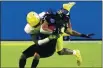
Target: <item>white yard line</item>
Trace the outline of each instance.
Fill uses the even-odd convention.
[[[32,46],[33,42],[34,41],[1,41],[1,47],[2,45],[5,46],[30,46],[30,43]],[[63,42],[67,44],[68,43],[82,43],[80,44],[85,43],[90,43],[101,44],[102,46],[102,41],[65,41]]]

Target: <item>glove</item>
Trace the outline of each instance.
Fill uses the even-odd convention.
[[[48,37],[50,41],[51,40],[59,38],[59,34],[56,35],[55,33],[55,35],[51,35]]]
[[[89,34],[81,34],[81,37],[89,38],[93,38],[90,36],[96,35],[93,33]]]

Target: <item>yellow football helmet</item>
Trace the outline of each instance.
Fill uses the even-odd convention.
[[[26,18],[28,23],[29,23],[29,25],[33,27],[37,25],[40,21],[40,17],[39,16],[36,12],[32,11],[28,13]]]

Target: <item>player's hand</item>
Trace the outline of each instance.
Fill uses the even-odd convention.
[[[87,34],[87,38],[92,38],[92,36],[96,35],[93,33],[89,34]]]
[[[59,34],[57,35],[50,35],[48,38],[51,40],[59,38]]]
[[[81,34],[81,37],[89,38],[93,38],[91,37],[96,34],[93,33],[89,33],[91,34]]]

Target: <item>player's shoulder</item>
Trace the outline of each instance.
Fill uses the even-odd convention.
[[[34,28],[27,23],[24,28],[24,31],[31,30]]]
[[[28,23],[24,26],[27,27],[31,27]]]

